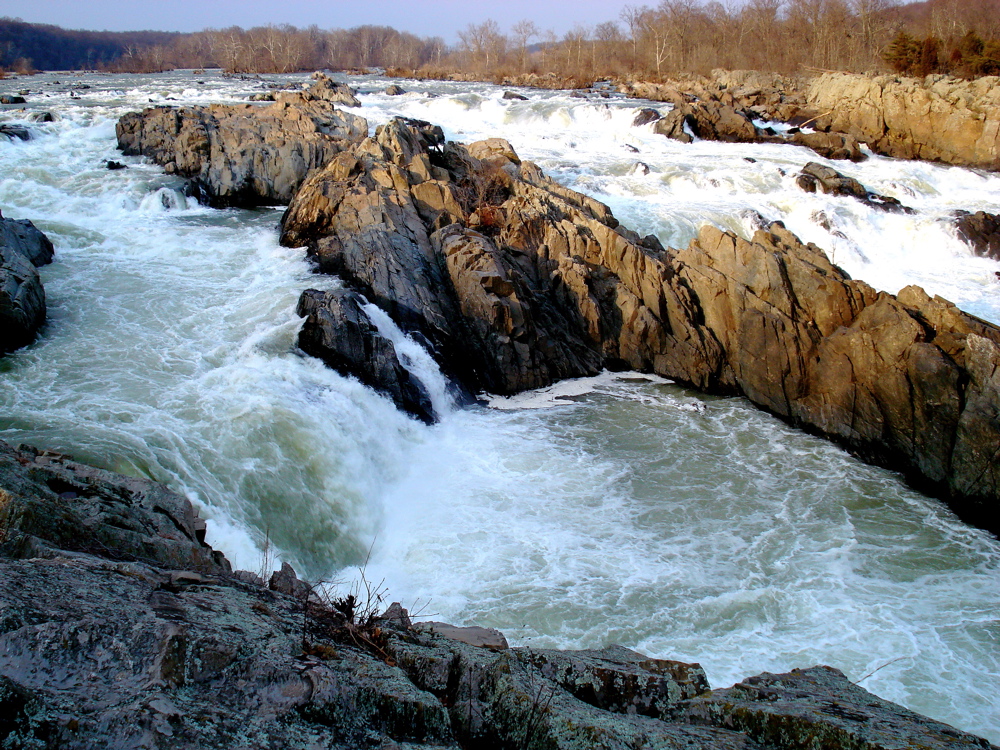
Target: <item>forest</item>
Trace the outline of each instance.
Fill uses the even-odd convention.
[[[196,33],[74,31],[7,18],[0,19],[0,72],[74,69],[137,72],[216,67],[235,74],[283,73],[324,68],[337,70],[390,69],[403,75],[439,76],[462,74],[490,80],[525,74],[552,75],[568,86],[616,76],[656,80],[684,74],[704,74],[715,68],[764,70],[791,75],[813,71],[894,72],[911,75],[945,73],[965,77],[1000,74],[1000,0],[934,0],[905,4],[887,0],[747,0],[743,3],[699,2],[692,0],[663,0],[657,6],[626,6],[619,16],[593,26],[578,25],[560,37],[525,18],[504,29],[494,19],[467,26],[451,46],[439,37],[421,37],[385,26],[367,25],[346,29],[298,28],[286,25],[244,28],[207,29]]]

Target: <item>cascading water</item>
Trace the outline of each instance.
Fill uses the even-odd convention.
[[[373,317],[428,386],[443,422],[430,428],[399,414],[386,399],[295,351],[295,301],[305,287],[332,288],[338,280],[313,274],[301,251],[277,246],[278,209],[211,211],[185,200],[180,181],[115,150],[114,122],[122,113],[154,103],[240,101],[260,83],[182,72],[151,76],[42,75],[13,84],[42,92],[28,101],[59,116],[54,123],[32,124],[32,142],[0,142],[0,208],[7,218],[32,218],[57,245],[57,261],[43,270],[50,319],[37,344],[0,360],[0,438],[68,452],[85,461],[157,479],[190,495],[210,519],[209,540],[243,568],[257,569],[265,537],[306,576],[326,578],[371,556],[366,576],[385,580],[391,596],[438,619],[497,626],[518,644],[578,648],[617,642],[657,656],[701,661],[715,686],[761,671],[827,663],[841,670],[884,697],[1000,742],[1000,542],[959,522],[942,504],[912,492],[894,474],[861,464],[831,444],[794,431],[738,399],[705,398],[654,377],[607,374],[468,409],[450,408],[444,383],[424,352],[377,313]],[[989,320],[1000,321],[1000,263],[973,257],[945,220],[954,209],[1000,211],[1000,176],[884,158],[832,166],[917,209],[914,215],[883,215],[849,199],[802,193],[793,176],[815,154],[796,147],[674,143],[630,123],[645,101],[576,99],[559,92],[521,91],[529,100],[508,102],[490,85],[408,82],[403,97],[384,96],[385,79],[360,78],[362,113],[374,126],[397,113],[441,123],[450,139],[502,136],[561,182],[608,202],[623,223],[674,246],[684,244],[706,220],[747,235],[761,214],[823,247],[853,275],[889,292],[914,282]],[[128,163],[128,170],[107,171],[109,158]],[[7,108],[0,119],[23,117]]]

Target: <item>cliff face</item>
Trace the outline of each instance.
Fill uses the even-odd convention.
[[[470,388],[508,394],[608,368],[629,368],[659,374],[714,393],[739,394],[798,425],[839,440],[868,459],[905,471],[928,491],[945,495],[965,517],[994,529],[1000,478],[995,457],[1000,453],[1000,330],[914,287],[897,296],[876,292],[831,264],[821,249],[801,242],[777,222],[747,240],[708,226],[685,250],[664,250],[654,238],[642,239],[618,223],[605,205],[553,183],[533,164],[520,161],[508,143],[495,139],[465,146],[444,142],[439,130],[428,124],[396,119],[307,179],[283,218],[282,243],[307,246],[324,271],[338,273],[406,327],[428,338],[446,370]],[[310,315],[302,332],[311,342],[324,322]]]
[[[477,629],[413,625],[398,604],[380,616],[374,604],[322,596],[286,566],[266,583],[250,572],[231,572],[228,562],[202,541],[203,524],[185,499],[149,481],[124,477],[75,463],[66,457],[0,444],[0,688],[0,747],[21,749],[302,747],[687,748],[747,750],[821,747],[830,749],[920,747],[935,750],[991,747],[987,742],[877,698],[827,666],[752,677],[728,689],[711,691],[699,665],[649,658],[618,645],[590,652],[508,648],[502,637],[480,638]]]
[[[823,128],[847,133],[868,144],[878,153],[901,158],[921,159],[994,170],[1000,169],[1000,78],[993,76],[967,81],[936,75],[922,79],[835,73],[828,73],[813,79],[808,85],[806,93],[808,104],[823,114],[818,123]]]

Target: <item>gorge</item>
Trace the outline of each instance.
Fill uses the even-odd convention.
[[[995,541],[960,524],[887,474],[848,462],[835,448],[790,431],[730,399],[704,398],[656,380],[609,376],[565,385],[549,410],[453,412],[428,433],[358,387],[289,353],[298,325],[293,308],[302,288],[337,284],[311,275],[300,254],[276,245],[276,211],[211,213],[186,201],[179,181],[132,158],[124,175],[79,168],[114,156],[114,117],[150,98],[239,99],[246,84],[212,81],[213,92],[165,76],[160,89],[112,89],[111,115],[67,101],[67,114],[22,151],[13,142],[2,154],[29,178],[43,148],[58,154],[79,186],[67,195],[47,181],[4,180],[4,215],[33,217],[66,248],[65,264],[46,287],[62,301],[51,304],[49,332],[67,344],[59,378],[50,378],[52,338],[4,363],[6,377],[37,377],[48,412],[20,385],[3,429],[8,439],[49,445],[95,462],[121,456],[121,469],[166,481],[203,505],[214,543],[237,557],[255,555],[247,534],[268,531],[282,553],[313,576],[359,560],[376,536],[373,571],[384,571],[399,597],[430,595],[447,618],[496,625],[523,643],[596,646],[610,638],[667,657],[705,648],[665,635],[664,616],[678,630],[711,632],[737,678],[753,672],[738,662],[833,637],[838,658],[857,659],[857,678],[895,657],[906,639],[940,643],[944,621],[965,623],[957,640],[971,639],[966,663],[988,687],[996,670],[976,644],[991,627],[984,596],[996,571]],[[997,212],[993,178],[971,172],[874,160],[854,173],[862,183],[917,208],[914,216],[876,216],[865,206],[799,191],[793,177],[814,154],[768,143],[735,153],[705,142],[673,145],[631,125],[639,102],[573,102],[558,94],[529,93],[529,104],[503,103],[497,89],[416,91],[390,103],[361,85],[362,112],[375,124],[395,113],[445,123],[451,140],[501,135],[569,186],[599,195],[627,223],[673,247],[685,246],[705,217],[749,237],[763,216],[828,249],[838,264],[855,257],[851,275],[896,293],[899,273],[991,320],[991,261],[966,257],[944,218],[950,207]],[[924,238],[906,249],[957,249],[944,257],[953,273],[934,287],[934,265],[893,261],[893,233]],[[896,564],[928,553],[905,553],[915,535],[932,534],[939,574]],[[904,602],[915,578],[922,604],[899,628],[885,626],[897,616],[876,601]],[[875,656],[849,645],[862,630],[901,634]],[[154,319],[179,322],[154,347],[138,317],[151,307]],[[920,668],[911,661],[903,676],[886,667],[876,676],[902,695]],[[988,715],[989,687],[980,699],[966,692],[959,699],[968,715]],[[109,343],[97,329],[69,330],[90,315],[118,331]],[[78,371],[82,341],[112,347]],[[834,628],[822,622],[836,601],[853,613]],[[188,287],[207,263],[221,266],[207,287]],[[73,306],[89,286],[109,307]],[[240,295],[265,287],[280,291],[265,305]],[[638,158],[652,167],[650,180],[626,174]],[[883,560],[866,547],[891,548],[894,533],[904,542]],[[782,539],[768,531],[778,518],[793,524]],[[58,395],[63,380],[92,396]],[[138,360],[151,387],[127,376]],[[969,580],[969,599],[954,594],[960,580]],[[454,573],[439,570],[442,556],[453,561]],[[198,300],[187,307],[175,284]],[[955,278],[974,280],[954,295]],[[91,279],[69,277],[74,263]],[[461,571],[491,571],[473,581]],[[244,245],[220,255],[236,239]]]

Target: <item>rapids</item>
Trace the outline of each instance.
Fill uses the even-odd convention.
[[[209,520],[209,540],[240,567],[259,570],[266,546],[309,577],[351,580],[367,558],[366,578],[383,582],[389,598],[435,619],[500,627],[516,645],[580,648],[616,642],[659,657],[700,661],[716,687],[764,670],[828,663],[882,696],[1000,743],[1000,541],[957,520],[941,503],[911,491],[893,473],[861,464],[831,444],[796,431],[739,400],[705,397],[654,377],[607,374],[458,410],[428,356],[383,316],[377,321],[428,382],[443,420],[431,428],[403,416],[386,400],[296,351],[295,302],[302,289],[340,283],[314,274],[301,251],[277,246],[278,209],[211,211],[184,198],[181,181],[115,149],[114,124],[121,114],[150,104],[242,101],[263,82],[181,71],[149,76],[50,74],[0,82],[0,93],[31,88],[28,109],[55,113],[56,122],[30,125],[36,137],[25,143],[0,139],[0,209],[7,218],[31,218],[56,243],[56,263],[43,269],[50,319],[36,344],[0,360],[0,438],[67,452],[80,460],[161,481],[191,497]],[[794,146],[675,143],[630,123],[645,102],[523,90],[529,101],[506,101],[494,85],[411,81],[403,97],[381,94],[389,80],[353,78],[372,128],[395,114],[431,120],[459,141],[500,135],[564,184],[608,202],[623,223],[678,247],[706,221],[748,235],[761,214],[825,248],[852,275],[890,293],[914,282],[991,321],[1000,321],[1000,263],[974,257],[945,220],[956,209],[1000,212],[1000,175],[877,157],[834,167],[918,210],[913,216],[880,214],[848,199],[806,194],[794,186],[794,174],[816,155]],[[0,121],[21,121],[27,114],[7,106]],[[128,170],[105,170],[109,158],[128,163]]]

